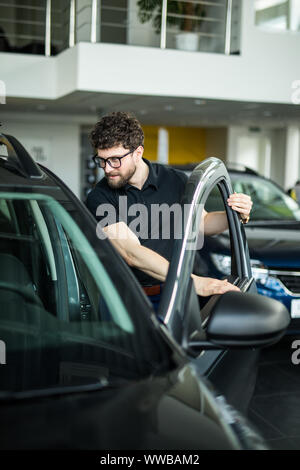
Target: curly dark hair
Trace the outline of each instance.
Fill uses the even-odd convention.
[[[133,151],[140,146],[144,146],[144,134],[140,124],[133,114],[126,112],[113,112],[102,117],[96,124],[90,135],[90,141],[95,149],[108,149],[122,144],[124,148]]]

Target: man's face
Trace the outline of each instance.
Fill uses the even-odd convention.
[[[113,168],[107,161],[104,170],[106,179],[110,187],[115,188],[120,188],[126,185],[127,182],[131,179],[134,174],[136,170],[136,164],[134,156],[134,151],[130,153],[130,150],[126,149],[121,145],[120,145],[107,149],[98,149],[98,156],[106,160],[110,158],[111,159],[117,157],[122,157],[127,154],[129,154],[120,160],[121,166],[117,168]]]

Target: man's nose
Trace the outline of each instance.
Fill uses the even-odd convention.
[[[108,161],[106,161],[106,165],[104,169],[105,173],[107,173],[107,174],[114,170],[111,166]]]

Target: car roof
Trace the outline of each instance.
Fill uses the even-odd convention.
[[[10,135],[4,134],[0,134],[0,185],[5,187],[10,186],[40,187],[49,187],[49,186],[58,188],[57,184],[43,168],[38,164],[33,159],[17,139]]]
[[[261,176],[254,170],[244,165],[238,163],[232,162],[228,161],[230,162],[224,162],[225,165],[228,171],[228,172],[232,173],[251,174],[249,175]],[[193,171],[193,169],[201,162],[193,162],[195,163],[181,164],[171,164],[167,166],[171,166],[170,167],[184,171]]]

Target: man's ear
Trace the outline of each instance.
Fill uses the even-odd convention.
[[[140,145],[135,151],[136,155],[138,158],[142,158],[144,151],[144,147]]]

